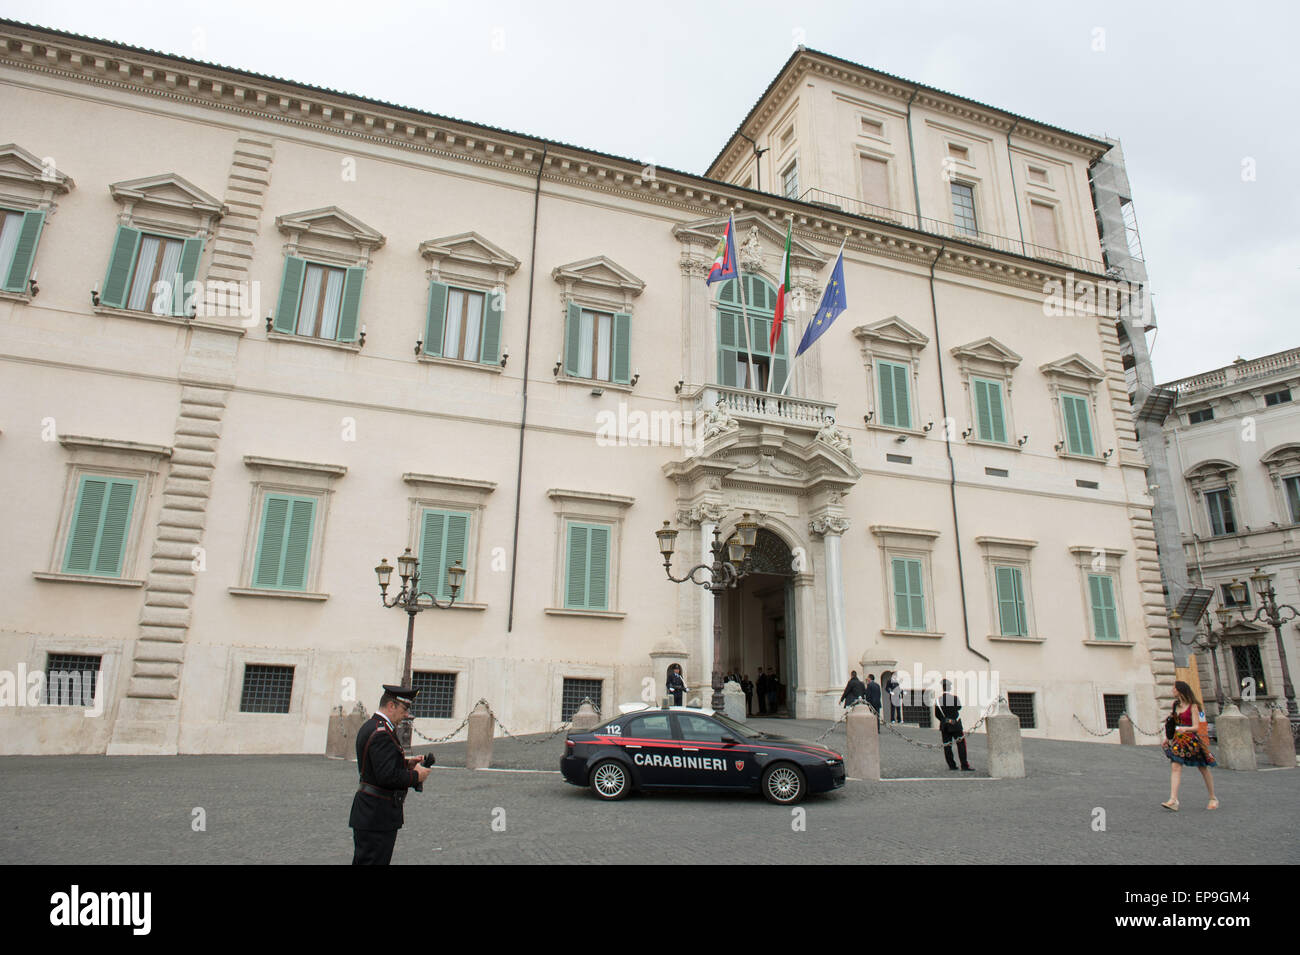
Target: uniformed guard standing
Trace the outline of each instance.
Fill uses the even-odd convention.
[[[674,706],[681,706],[683,695],[687,688],[682,676],[682,667],[675,663],[669,666],[667,674],[666,690],[672,697]]]
[[[432,770],[420,764],[420,757],[407,757],[396,735],[396,726],[408,715],[418,691],[414,688],[385,685],[378,712],[361,727],[355,742],[360,783],[352,804],[349,825],[354,831],[354,865],[386,865],[390,863],[398,831],[404,823],[403,804],[408,788],[424,782]]]

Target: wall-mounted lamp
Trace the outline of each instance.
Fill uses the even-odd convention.
[[[869,424],[874,416],[874,411],[864,414],[864,422]]]
[[[924,433],[928,433],[934,428],[934,423],[932,418],[922,429]]]
[[[963,431],[961,436],[964,441],[973,431],[973,427],[969,427]]]
[[[1064,441],[1060,441],[1054,446],[1054,450],[1058,453],[1060,453],[1064,446]]]
[[[1029,441],[1029,436],[1026,434],[1019,439],[1017,443],[1018,447],[1022,447]]]
[[[553,376],[558,376],[563,364],[562,357],[557,357],[556,361],[553,368]]]
[[[97,282],[91,292],[91,298],[93,306],[98,307],[100,303],[99,286]]]
[[[500,364],[502,368],[506,367],[509,356],[508,349],[503,349]]]
[[[423,344],[423,340],[417,339],[414,348],[414,354],[418,357],[421,353]]]
[[[1108,459],[1115,453],[1113,448],[1106,451],[1103,455],[1103,459]]]
[[[30,295],[34,298],[39,294],[39,288],[37,282],[37,277],[38,271],[34,268],[28,281]]]
[[[682,389],[684,385],[684,379],[680,379],[676,384],[674,390],[676,394],[680,394]]]
[[[630,381],[630,385],[634,387],[639,379],[639,373],[635,373],[632,377]]]
[[[358,342],[360,347],[364,347],[366,338],[366,327],[363,323],[360,329]]]
[[[265,328],[268,333],[273,330],[273,315],[267,315],[265,322]]]

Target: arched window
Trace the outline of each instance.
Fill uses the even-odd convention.
[[[791,334],[787,320],[774,355],[768,346],[777,298],[776,289],[759,275],[745,275],[745,303],[750,323],[748,344],[746,340],[742,307],[736,279],[721,284],[717,298],[718,384],[752,390],[780,392],[783,388],[788,370],[788,340]],[[753,375],[749,374],[751,356],[753,365]]]

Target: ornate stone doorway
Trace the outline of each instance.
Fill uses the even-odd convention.
[[[753,555],[754,569],[725,599],[723,624],[724,638],[723,659],[724,671],[748,677],[756,685],[750,706],[753,715],[794,716],[798,680],[794,558],[791,549],[776,533],[764,528],[759,530]],[[759,666],[766,674],[776,673],[778,682],[767,700],[759,700],[757,681]]]

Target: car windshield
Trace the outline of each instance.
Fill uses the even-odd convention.
[[[718,713],[713,713],[712,718],[725,727],[734,735],[739,738],[758,739],[765,738],[766,734],[756,730]]]

